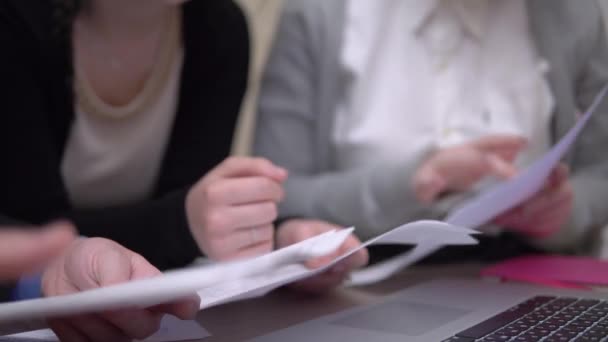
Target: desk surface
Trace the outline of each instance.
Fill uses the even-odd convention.
[[[272,332],[299,323],[355,306],[372,302],[378,300],[384,296],[410,286],[441,277],[474,277],[479,274],[481,266],[477,264],[459,265],[420,266],[411,268],[388,280],[374,285],[360,288],[338,289],[330,293],[320,296],[311,296],[284,289],[276,291],[265,297],[243,302],[234,303],[206,310],[199,314],[198,320],[213,336],[202,341],[209,342],[231,342],[244,340]]]

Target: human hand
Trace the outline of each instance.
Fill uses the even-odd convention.
[[[230,157],[211,171],[192,188],[186,199],[186,207],[190,229],[199,247],[209,258],[222,261],[258,255],[271,251],[273,247],[274,235],[273,221],[277,218],[278,213],[277,204],[284,196],[282,184],[287,177],[287,172],[264,159],[258,158]]]
[[[533,238],[546,238],[552,236],[560,230],[568,220],[572,212],[574,195],[572,186],[569,180],[569,170],[566,165],[560,164],[552,173],[542,190],[537,194],[520,206],[502,215],[493,221],[494,223],[512,231],[518,232]]]
[[[341,261],[325,272],[314,277],[290,285],[294,288],[308,292],[315,293],[323,292],[340,285],[352,270],[365,266],[368,262],[369,256],[366,249],[361,249],[356,253]],[[299,219],[295,219],[284,222],[279,228],[277,232],[277,248],[285,247],[334,229],[342,229],[340,227],[324,221]],[[306,263],[307,267],[314,269],[319,268],[327,264],[339,256],[361,245],[361,242],[352,233],[337,251],[329,255],[311,260]]]
[[[68,223],[56,223],[36,230],[27,228],[9,227],[3,227],[0,231],[0,281],[12,280],[17,279],[24,275],[38,271],[44,267],[50,260],[58,256],[71,244],[75,237],[75,229]]]
[[[476,183],[487,176],[493,175],[503,179],[509,178],[515,175],[517,171],[513,164],[513,162],[517,155],[526,145],[526,140],[518,136],[504,135],[494,135],[481,138],[472,142],[440,150],[430,157],[417,171],[414,177],[414,188],[418,200],[424,203],[433,203],[441,193],[452,191],[467,191]]]
[[[112,241],[99,238],[92,238],[75,241],[65,253],[45,270],[42,281],[42,290],[45,297],[69,294],[159,275],[160,271],[148,263],[144,258]],[[143,339],[159,330],[161,318],[165,314],[171,314],[182,319],[193,319],[198,311],[200,299],[196,296],[184,300],[147,309],[132,309],[84,315],[62,319],[49,320],[49,325],[61,341],[80,342],[130,341],[134,339]]]

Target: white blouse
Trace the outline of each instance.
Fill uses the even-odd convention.
[[[512,134],[528,138],[528,148],[519,156],[518,165],[527,165],[550,147],[550,122],[554,104],[551,92],[544,76],[548,69],[547,63],[538,55],[529,31],[525,0],[349,0],[341,61],[342,65],[350,79],[350,88],[336,112],[333,137],[338,169],[355,168],[380,159],[413,159],[424,151],[461,144],[489,134]]]

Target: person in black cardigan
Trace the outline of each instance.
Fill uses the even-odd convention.
[[[45,267],[42,278],[46,292],[58,295],[116,284],[118,282],[156,276],[161,272],[140,256],[110,240],[98,238],[81,239],[75,240],[74,229],[67,222],[56,222],[38,231],[27,230],[5,226],[0,232],[0,281],[11,280],[26,272]],[[184,299],[150,308],[141,308],[109,312],[97,315],[92,314],[49,320],[48,324],[62,341],[129,341],[133,339],[144,339],[158,330],[161,318],[165,314],[171,314],[182,319],[194,319],[200,305],[200,298],[194,295]],[[4,326],[0,334],[6,331]]]
[[[3,161],[0,171],[0,226],[37,227],[58,219],[70,220],[82,236],[108,238],[141,255],[157,268],[168,269],[183,266],[202,254],[218,261],[260,254],[272,250],[277,203],[283,196],[282,183],[287,176],[285,171],[262,159],[228,157],[237,115],[246,86],[249,57],[249,40],[245,17],[231,0],[210,0],[186,2],[178,0],[5,0],[0,3],[0,45],[4,47],[0,59],[0,101],[3,113],[0,117],[0,155]],[[141,167],[141,177],[127,169],[131,160],[150,162],[150,154],[157,157],[156,173]],[[122,109],[134,107],[140,110],[123,117],[103,116],[103,109]],[[86,179],[99,181],[110,200],[97,196]],[[113,147],[108,152],[78,142],[89,143],[103,137],[101,147]],[[128,173],[122,180],[120,172],[104,174],[107,165]],[[138,148],[155,145],[155,149],[129,150],[133,136]],[[144,123],[125,134],[120,126]],[[55,295],[56,291],[43,288],[43,295]],[[146,132],[167,132],[165,138]],[[99,174],[117,182],[94,178]],[[132,184],[139,183],[139,189],[128,189]],[[112,158],[117,155],[126,157],[117,161]],[[168,32],[176,32],[173,40]],[[133,192],[125,197],[122,192]]]
[[[103,36],[93,50],[91,32],[80,45],[76,28],[97,25],[93,14],[97,6],[119,4],[122,15],[114,24],[116,31],[124,26],[123,20],[131,12],[136,13],[141,1],[93,0],[86,1],[8,0],[0,3],[0,44],[5,47],[0,55],[0,99],[3,114],[0,118],[0,155],[4,161],[0,173],[0,223],[21,223],[37,225],[60,218],[72,220],[81,235],[109,238],[142,255],[158,268],[165,269],[182,266],[203,253],[214,259],[226,259],[239,255],[236,251],[224,251],[214,245],[215,233],[222,238],[217,244],[238,245],[238,239],[244,240],[239,247],[242,252],[251,238],[262,247],[252,251],[258,253],[271,249],[272,222],[276,215],[275,203],[282,195],[279,183],[286,177],[284,171],[261,159],[231,158],[209,173],[229,155],[234,128],[247,81],[249,50],[248,30],[242,12],[232,1],[218,0],[193,1],[180,5],[182,18],[180,34],[184,57],[179,80],[176,110],[154,184],[144,197],[124,203],[102,203],[95,206],[81,206],[71,200],[63,167],[71,134],[75,127],[77,103],[74,60],[78,59],[93,88],[97,85],[111,97],[117,95],[107,91],[106,79],[94,80],[95,76],[111,74],[114,70],[87,56],[105,56],[100,50],[109,49],[108,55],[115,52],[109,47],[111,39]],[[125,77],[111,82],[112,87],[130,90],[122,84],[146,82],[145,78],[131,82],[131,78]],[[146,64],[145,59],[158,45],[151,44],[150,52],[138,55],[132,65]],[[158,0],[151,3],[157,6],[179,2]],[[88,2],[87,10],[75,10],[80,2]],[[133,67],[123,69],[117,74],[128,74]],[[115,187],[111,191],[119,193],[123,190]]]

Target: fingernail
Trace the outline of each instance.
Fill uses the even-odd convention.
[[[280,176],[281,177],[287,177],[288,175],[288,170],[284,169],[286,168],[278,167],[278,169],[277,169]]]

